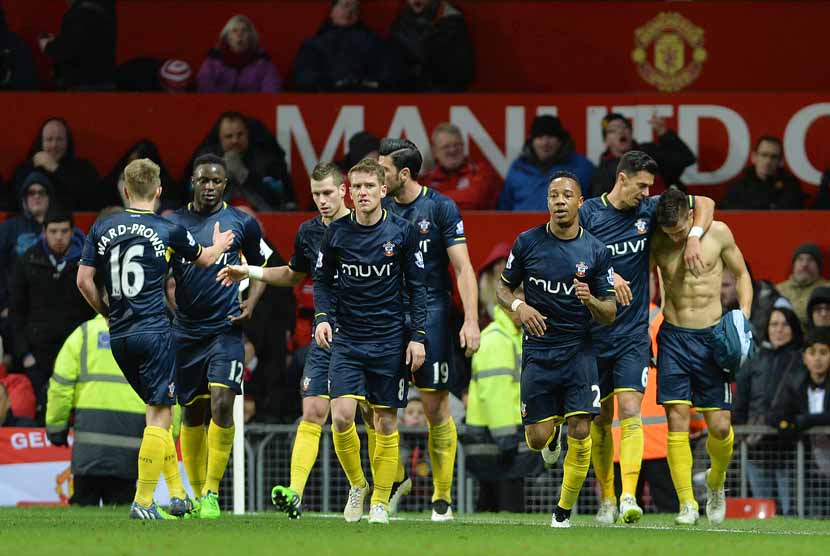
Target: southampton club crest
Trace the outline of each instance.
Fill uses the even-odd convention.
[[[522,402],[521,405],[521,414],[523,418],[526,418],[527,416],[527,407],[525,402]]]
[[[394,256],[395,252],[394,253],[394,248],[395,246],[393,242],[389,241],[387,241],[387,242],[383,244],[384,254],[385,256],[390,257]]]
[[[635,221],[634,225],[638,234],[646,234],[648,231],[648,221],[642,218]]]
[[[635,47],[631,55],[641,77],[647,82],[663,92],[673,92],[683,89],[696,80],[702,71],[702,66],[707,57],[707,51],[703,48],[704,38],[704,30],[693,23],[677,12],[663,12],[645,25],[636,29],[634,33]]]
[[[417,224],[419,228],[420,234],[425,235],[429,234],[430,222],[425,218],[421,220],[420,220]]]
[[[311,378],[309,377],[304,377],[302,386],[303,390],[304,391],[308,391],[309,388],[311,383]]]
[[[585,277],[588,266],[586,263],[580,261],[576,265],[576,276],[581,278]]]

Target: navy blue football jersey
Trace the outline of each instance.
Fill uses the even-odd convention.
[[[166,312],[165,299],[165,282],[172,256],[192,261],[198,258],[202,247],[186,229],[148,211],[129,209],[124,212],[116,214],[95,223],[86,239],[81,264],[94,267],[104,275],[104,284],[109,297],[110,314],[109,319],[111,338],[118,338],[135,334],[169,331],[170,325]]]
[[[327,229],[322,220],[322,216],[318,216],[302,223],[295,237],[294,251],[288,264],[289,268],[293,271],[308,274],[312,274],[315,267],[323,237]]]
[[[616,319],[612,325],[606,326],[594,323],[593,327],[594,337],[600,340],[646,334],[648,327],[649,293],[649,257],[651,237],[657,226],[655,212],[659,196],[647,197],[636,207],[626,210],[618,210],[607,200],[607,193],[585,201],[579,212],[580,224],[592,235],[605,244],[611,256],[611,263],[616,273],[628,281],[633,295],[632,303],[627,306],[618,306]],[[693,206],[693,196],[689,196],[690,206]]]
[[[245,257],[246,263],[253,266],[262,266],[266,261],[260,227],[251,216],[223,202],[222,207],[209,214],[201,214],[193,210],[191,204],[174,212],[169,218],[172,222],[186,228],[200,244],[211,245],[215,222],[219,223],[221,231],[234,231],[234,242],[230,250],[224,253],[212,268],[200,268],[181,256],[174,256],[171,265],[176,282],[176,315],[174,326],[193,335],[208,335],[223,331],[231,326],[228,316],[240,314],[239,299],[239,289],[235,287],[226,287],[215,280],[220,267],[229,264],[237,265],[242,264],[241,255]]]
[[[336,317],[339,334],[350,340],[359,342],[389,340],[390,345],[399,344],[405,328],[405,291],[411,301],[411,340],[424,342],[426,314],[426,289],[424,285],[424,263],[414,228],[405,220],[383,210],[382,218],[373,226],[363,226],[356,221],[354,212],[331,223],[325,233],[315,266],[314,293],[317,322],[330,319],[334,311],[336,297],[337,312]]]
[[[423,254],[425,269],[425,282],[428,292],[452,292],[452,286],[447,249],[455,245],[466,243],[463,221],[454,200],[432,189],[423,187],[420,195],[409,204],[400,204],[390,197],[384,199],[384,207],[389,211],[407,220],[414,226],[419,248]]]
[[[603,244],[581,228],[578,235],[569,241],[558,238],[549,230],[549,224],[544,224],[526,231],[519,235],[513,246],[501,278],[513,290],[523,283],[526,302],[546,318],[546,333],[540,337],[525,334],[525,346],[544,348],[577,345],[587,337],[592,319],[589,311],[575,295],[573,282],[575,278],[588,284],[592,294],[598,298],[613,296],[613,269],[610,262],[610,254]]]

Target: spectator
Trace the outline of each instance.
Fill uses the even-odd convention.
[[[472,374],[467,401],[466,431],[464,443],[469,469],[480,480],[480,491],[475,511],[501,511],[524,512],[524,477],[541,472],[541,458],[524,447],[524,433],[520,411],[520,379],[523,330],[518,315],[496,305],[494,320],[482,331],[480,348],[472,357]],[[525,298],[520,289],[514,293],[521,299]]]
[[[74,437],[71,466],[75,491],[69,503],[84,506],[127,504],[133,500],[137,475],[138,452],[145,425],[145,404],[128,383],[112,355],[107,321],[101,314],[79,325],[63,344],[57,357],[54,374],[49,382],[46,420],[47,436],[54,446],[66,446],[70,423],[70,416],[74,410]]]
[[[448,2],[440,0],[408,0],[391,26],[390,35],[401,51],[406,74],[404,78],[404,91],[459,92],[467,90],[474,77],[475,65],[473,45],[462,13]]]
[[[33,143],[26,160],[17,166],[14,172],[12,181],[13,189],[19,188],[30,174],[36,170],[46,175],[52,184],[57,202],[62,206],[76,210],[98,210],[99,206],[98,174],[95,168],[87,159],[76,157],[73,134],[64,119],[53,117],[45,121]],[[9,206],[16,206],[12,190],[9,190]]]
[[[501,278],[501,274],[505,267],[511,248],[510,244],[503,241],[493,246],[485,260],[478,269],[479,307],[479,318],[482,328],[490,323],[495,317],[495,308],[498,304],[496,293],[496,288]]]
[[[294,82],[297,90],[308,92],[360,91],[386,91],[395,90],[400,80],[400,63],[383,41],[360,21],[360,0],[333,0],[330,15],[318,30],[315,36],[304,41],[299,50],[294,65]]]
[[[770,413],[769,424],[777,428],[784,440],[792,443],[797,435],[815,426],[830,426],[830,334],[830,328],[814,328],[806,336],[803,355],[803,366],[788,375],[782,382],[775,396]],[[812,455],[807,475],[807,483],[811,488],[806,489],[810,496],[811,515],[826,514],[828,495],[828,483],[827,476],[830,472],[830,458],[828,458],[828,438],[824,436],[807,436]]]
[[[31,380],[38,405],[39,419],[45,407],[47,385],[53,370],[55,358],[61,346],[70,333],[82,322],[90,318],[94,313],[81,295],[76,285],[77,270],[85,238],[79,230],[74,229],[73,215],[53,206],[44,220],[44,232],[40,241],[33,246],[16,262],[11,281],[11,293],[10,314],[14,332],[14,353]]]
[[[465,152],[463,137],[458,127],[449,123],[441,123],[433,130],[431,146],[436,165],[421,181],[426,186],[437,190],[453,199],[460,209],[479,210],[495,209],[501,185],[500,181],[494,170],[485,162],[472,162]]]
[[[830,287],[824,286],[814,288],[808,301],[807,310],[807,331],[817,327],[830,327]]]
[[[750,360],[746,362],[738,376],[733,409],[733,423],[738,424],[766,425],[775,394],[783,380],[795,369],[800,368],[801,348],[803,341],[802,331],[798,318],[791,309],[781,308],[772,310],[770,315],[760,348]],[[770,455],[777,452],[777,438],[752,433],[742,440],[748,447],[749,460],[747,466],[747,473],[753,497],[772,498],[777,489],[777,497],[782,515],[789,515],[792,509],[790,488],[792,477],[786,461]]]
[[[530,135],[526,142],[521,155],[510,166],[498,203],[498,210],[525,211],[547,211],[547,188],[553,173],[564,170],[572,172],[579,178],[579,182],[586,191],[594,170],[593,164],[584,156],[576,152],[570,135],[563,127],[558,117],[547,115],[536,116],[532,124]]]
[[[35,420],[36,412],[36,404],[35,397],[31,382],[25,374],[18,373],[6,374],[4,369],[0,369],[0,386],[4,387],[12,417],[14,418],[9,419],[8,411],[4,411],[2,407],[2,400],[0,400],[0,426],[38,426]],[[5,415],[7,418],[4,425],[3,419]],[[4,393],[0,393],[1,398]]]
[[[160,200],[160,210],[176,209],[182,206],[187,202],[189,197],[188,193],[182,185],[174,181],[162,160],[156,144],[148,139],[141,139],[129,148],[114,166],[108,175],[101,179],[101,206],[107,206],[122,205],[127,206],[124,190],[125,183],[123,177],[124,168],[132,161],[141,158],[146,158],[159,165],[162,188],[162,192]]]
[[[825,170],[822,174],[819,186],[819,191],[814,201],[812,208],[814,210],[830,210],[830,170]]]
[[[414,427],[427,428],[427,422],[421,398],[410,396],[406,408],[400,411],[399,424],[405,427]]]
[[[767,333],[766,329],[770,313],[773,308],[785,308],[792,309],[792,304],[778,292],[773,283],[767,280],[755,280],[750,265],[746,263],[753,287],[753,298],[750,313],[750,321],[754,338],[763,338]],[[735,275],[728,269],[724,267],[722,276],[721,295],[721,302],[724,315],[731,310],[740,308],[738,302]]]
[[[11,395],[7,388],[5,380],[0,380],[0,427],[36,427],[37,423],[34,419],[16,415],[13,409],[13,400]]]
[[[38,86],[38,77],[32,51],[26,43],[17,34],[10,31],[6,22],[4,9],[0,5],[0,90],[36,90]]]
[[[225,112],[220,117],[205,139],[195,152],[185,175],[188,176],[187,187],[190,191],[189,177],[192,173],[193,160],[200,155],[210,153],[224,158],[228,168],[229,185],[225,194],[226,200],[235,205],[247,205],[258,211],[291,210],[295,208],[292,188],[284,153],[273,136],[262,123],[255,119],[247,117],[237,112]]]
[[[594,174],[591,184],[589,196],[599,196],[612,190],[617,178],[617,166],[622,155],[631,150],[644,151],[658,163],[659,175],[655,177],[655,183],[651,190],[652,195],[663,192],[671,185],[677,185],[684,189],[680,181],[680,177],[686,168],[696,161],[696,157],[682,139],[672,130],[668,128],[665,118],[655,116],[649,121],[657,141],[640,144],[633,140],[631,121],[620,113],[609,113],[602,119],[602,134],[606,148],[600,158],[599,166]]]
[[[281,89],[281,81],[277,71],[268,54],[260,47],[258,34],[251,20],[243,15],[235,15],[228,20],[221,32],[216,47],[210,50],[199,71],[197,79],[197,91],[203,93],[278,93]]]
[[[792,271],[789,279],[776,285],[780,294],[787,298],[791,303],[802,324],[802,328],[806,328],[807,322],[807,304],[812,291],[816,288],[822,286],[830,286],[830,282],[821,278],[823,263],[823,254],[817,245],[810,243],[799,245],[794,252],[791,265]]]
[[[720,209],[763,210],[797,210],[802,208],[804,195],[796,178],[783,167],[783,147],[780,139],[772,136],[764,136],[759,139],[750,158],[752,164],[744,170],[743,175],[730,185],[723,200],[720,204]]]
[[[345,176],[354,165],[365,158],[370,158],[377,159],[380,141],[378,137],[373,134],[366,131],[360,131],[351,136],[348,142],[348,149],[344,158],[335,163]]]
[[[60,34],[56,37],[50,34],[42,35],[39,41],[40,48],[53,62],[56,82],[59,88],[79,91],[114,90],[114,80],[116,53],[116,19],[115,0],[69,0],[70,7],[64,15],[61,24]]]

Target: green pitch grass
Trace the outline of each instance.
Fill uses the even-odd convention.
[[[595,527],[590,516],[577,516],[570,530],[550,529],[550,516],[539,514],[480,514],[458,517],[452,524],[432,524],[428,514],[405,514],[386,526],[371,526],[364,520],[357,524],[346,524],[339,515],[306,514],[300,521],[289,521],[284,515],[272,513],[235,517],[225,514],[218,522],[197,520],[154,522],[131,521],[127,519],[128,509],[25,508],[2,508],[0,512],[0,543],[3,555],[14,556],[175,555],[272,556],[406,556],[504,555],[593,556],[653,555],[658,556],[761,556],[826,555],[830,549],[830,522],[780,518],[762,521],[734,520],[713,528],[704,518],[696,528],[677,528],[672,523],[672,516],[647,516],[639,526]]]

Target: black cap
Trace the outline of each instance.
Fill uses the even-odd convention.
[[[553,136],[561,139],[565,137],[566,133],[558,117],[550,115],[540,115],[533,120],[530,133],[530,139],[534,139],[541,136]]]
[[[803,346],[805,350],[815,344],[822,344],[830,346],[830,327],[826,326],[814,328],[807,332]]]
[[[814,288],[808,300],[806,311],[808,328],[812,328],[814,324],[812,316],[813,311],[816,305],[820,303],[830,303],[830,286],[822,286]]]
[[[816,262],[820,272],[823,272],[823,255],[819,247],[813,243],[806,243],[797,247],[793,254],[791,265],[800,254],[807,254],[813,257]]]

